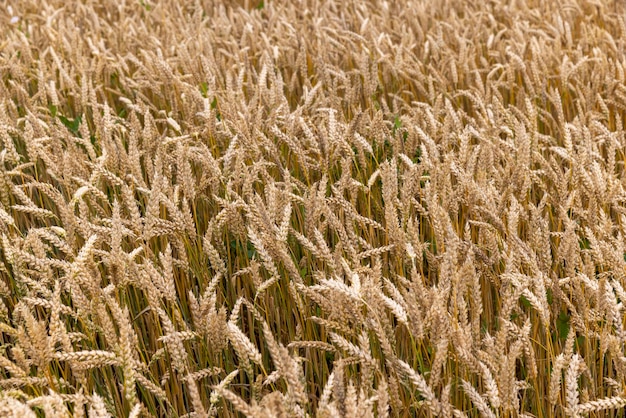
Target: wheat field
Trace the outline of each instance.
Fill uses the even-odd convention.
[[[1,417],[349,417],[625,417],[626,393],[626,5],[623,0],[367,0],[248,0],[225,2],[205,0],[0,0],[0,413]]]

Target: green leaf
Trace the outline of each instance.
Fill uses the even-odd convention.
[[[422,162],[421,161],[422,152],[421,147],[418,147],[415,152],[413,158],[413,162],[418,163]],[[625,260],[626,258],[626,253],[625,255]]]
[[[570,317],[567,313],[563,312],[561,312],[557,318],[557,328],[560,340],[565,340],[570,330]]]
[[[520,296],[520,301],[522,305],[526,308],[530,308],[531,307],[531,303],[530,302],[524,295]]]
[[[208,87],[208,83],[206,82],[202,82],[199,87],[201,93],[203,97],[207,98]],[[214,108],[213,103],[211,103],[211,108]],[[214,98],[214,102],[216,101]]]
[[[396,115],[394,119],[394,124],[393,131],[394,135],[396,131],[402,127],[402,122],[400,118]]]
[[[78,136],[79,134],[79,127],[82,121],[82,116],[78,115],[75,119],[71,120],[62,115],[59,114],[58,117],[61,122],[75,135]]]
[[[580,249],[584,250],[586,249],[590,249],[590,241],[586,238],[584,237],[580,239],[579,242]]]
[[[231,240],[230,243],[231,248],[237,253],[241,253],[245,252],[247,254],[248,258],[249,259],[253,259],[256,255],[257,253],[255,248],[251,241],[247,240],[245,249],[239,240]]]
[[[211,103],[211,109],[216,109],[218,104],[217,99],[218,98],[214,97]],[[216,117],[218,121],[221,121],[221,115],[219,111],[216,113]]]

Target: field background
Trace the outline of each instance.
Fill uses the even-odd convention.
[[[626,6],[622,0],[256,1],[231,2],[155,0],[0,0],[0,383],[0,416],[177,417],[372,417],[623,417],[626,403],[626,132]]]

